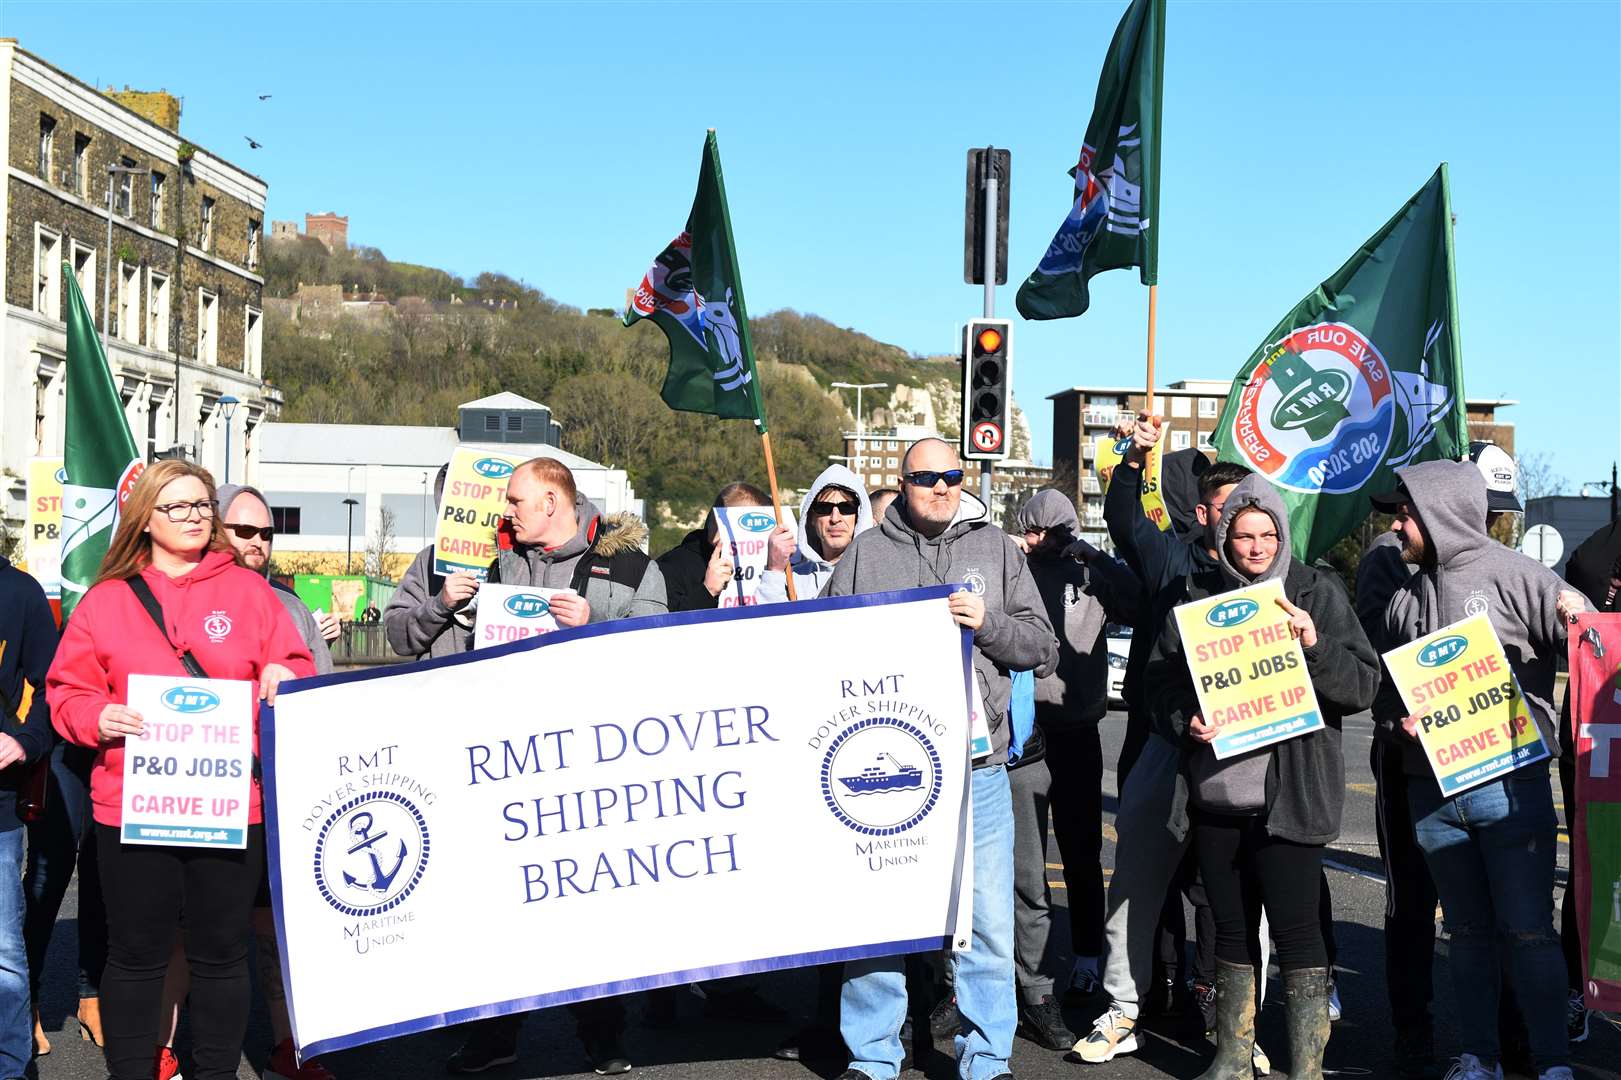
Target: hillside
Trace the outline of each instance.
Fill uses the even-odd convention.
[[[650,507],[668,500],[682,519],[725,483],[741,478],[764,484],[762,458],[752,424],[670,411],[657,394],[669,359],[665,338],[651,323],[624,329],[612,310],[570,308],[505,275],[484,272],[470,282],[441,270],[390,261],[378,250],[360,247],[330,255],[313,239],[267,244],[266,296],[291,298],[301,284],[341,284],[346,292],[422,297],[440,306],[396,309],[380,317],[289,318],[281,304],[268,303],[265,376],[285,392],[287,422],[448,424],[460,403],[505,389],[547,403],[563,425],[567,450],[625,468]],[[922,357],[811,315],[782,309],[751,320],[780,482],[789,488],[805,486],[842,448],[840,432],[853,423],[854,392],[829,389],[831,381],[903,385],[925,390],[947,435],[956,435],[958,362],[950,357]],[[883,394],[863,396],[868,423],[892,423]],[[516,302],[499,311],[485,305],[492,301]]]

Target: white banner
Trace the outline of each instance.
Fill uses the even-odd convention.
[[[440,661],[290,682],[261,720],[271,884],[295,1042],[307,1056],[474,1019],[741,973],[967,945],[971,901],[968,832],[969,634],[952,622],[946,601],[951,585],[905,592],[678,614],[580,627]]]

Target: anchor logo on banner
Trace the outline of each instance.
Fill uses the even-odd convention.
[[[346,802],[324,821],[316,845],[314,868],[317,886],[330,906],[347,915],[361,917],[379,914],[402,904],[420,881],[427,866],[430,846],[426,821],[415,803],[395,791],[375,791]]]

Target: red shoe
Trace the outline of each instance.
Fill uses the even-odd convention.
[[[306,1060],[301,1066],[296,1063],[293,1040],[289,1038],[276,1045],[269,1060],[266,1071],[266,1078],[273,1074],[285,1080],[335,1080],[333,1074],[316,1059]]]
[[[170,1047],[161,1046],[155,1051],[154,1070],[154,1080],[183,1080],[178,1059]]]

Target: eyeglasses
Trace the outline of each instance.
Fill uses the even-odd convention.
[[[200,500],[189,502],[180,502],[158,505],[153,507],[154,512],[162,512],[171,523],[179,523],[189,520],[195,510],[201,520],[213,519],[218,505],[214,500]]]
[[[263,538],[267,543],[273,540],[275,532],[274,526],[266,526],[262,527],[239,523],[225,523],[224,527],[240,539],[249,540],[257,536]]]
[[[823,502],[813,502],[809,509],[809,515],[813,517],[823,517],[831,515],[836,509],[844,517],[853,517],[859,514],[859,503],[846,501],[825,501]]]
[[[931,488],[943,480],[950,487],[958,486],[963,482],[965,473],[961,468],[943,471],[921,470],[908,473],[903,476],[904,481],[910,485]]]

